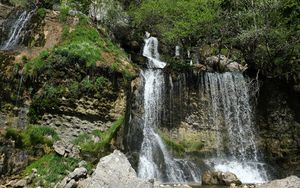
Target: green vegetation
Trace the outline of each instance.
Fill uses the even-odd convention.
[[[59,46],[55,48],[51,51],[47,51],[43,52],[40,56],[34,59],[25,65],[25,74],[29,76],[35,75],[42,71],[49,66],[51,66],[51,61],[57,60],[61,57],[65,58],[63,60],[65,64],[69,64],[73,65],[77,63],[84,63],[86,67],[96,67],[96,63],[98,62],[99,66],[110,68],[112,72],[117,71],[124,74],[132,71],[129,62],[127,66],[121,63],[128,61],[126,53],[120,48],[115,45],[110,39],[103,37],[98,33],[97,29],[92,26],[89,22],[88,18],[84,16],[80,16],[80,21],[78,25],[77,24],[73,30],[67,26],[64,29],[62,40]],[[118,67],[116,71],[114,68],[114,65]]]
[[[70,10],[70,7],[66,6],[61,6],[60,11],[60,21],[62,22],[66,22],[67,20],[68,15]]]
[[[109,149],[110,143],[123,123],[124,123],[124,118],[123,116],[118,119],[118,120],[114,122],[110,128],[106,131],[102,132],[98,130],[93,131],[91,135],[89,134],[84,133],[74,140],[74,144],[79,145],[82,153],[89,153],[100,157],[101,156]]]
[[[21,130],[13,128],[7,128],[6,131],[5,138],[14,140],[15,142],[16,147],[22,148],[33,149],[44,145],[51,146],[53,146],[52,145],[54,141],[59,139],[57,134],[53,129],[46,126],[36,125],[28,125],[25,130]]]
[[[191,139],[176,139],[176,140],[169,135],[165,132],[160,130],[158,132],[161,137],[169,149],[171,151],[175,154],[179,156],[183,156],[186,153],[200,152],[203,148],[204,147],[203,143],[198,141],[194,141]]]
[[[44,18],[46,15],[46,9],[44,8],[38,8],[37,13],[40,18]]]
[[[179,155],[183,155],[185,151],[185,147],[181,144],[179,143],[175,140],[170,137],[170,136],[165,133],[161,131],[159,131],[159,133],[161,137],[169,149],[170,150],[173,152],[174,152]]]
[[[74,170],[77,166],[80,160],[75,158],[67,157],[69,158],[62,157],[52,153],[50,154],[44,155],[44,156],[33,162],[28,166],[26,168],[23,172],[24,175],[29,175],[32,173],[32,169],[37,169],[37,174],[38,172],[39,176],[35,177],[31,185],[37,185],[45,187],[54,187],[53,183],[55,183],[63,179],[69,172]]]
[[[33,124],[39,119],[44,112],[57,112],[62,104],[73,106],[77,99],[84,97],[90,97],[108,101],[114,100],[115,96],[112,81],[116,79],[116,76],[122,77],[125,82],[132,77],[134,68],[128,61],[126,53],[109,39],[100,35],[97,30],[91,24],[87,16],[79,15],[79,23],[75,26],[64,26],[61,43],[52,49],[44,51],[35,59],[28,61],[24,61],[25,65],[23,69],[23,73],[27,81],[31,83],[36,89],[32,90],[32,104],[29,113],[30,120]]]
[[[299,79],[300,63],[300,31],[300,26],[299,22],[300,18],[300,3],[295,0],[256,0],[192,0],[188,2],[184,0],[159,0],[155,1],[147,0],[143,0],[139,5],[132,3],[130,11],[136,31],[142,33],[145,31],[149,31],[159,36],[167,53],[174,49],[175,45],[180,44],[184,50],[194,47],[200,47],[200,49],[208,45],[218,50],[213,53],[216,54],[221,53],[239,61],[247,63],[250,69],[260,69],[262,74],[274,77],[282,77],[290,79]]]
[[[184,0],[159,0],[155,1],[149,0],[144,0],[139,7],[132,6],[134,7],[130,11],[133,18],[134,23],[139,29],[157,32],[157,34],[161,36],[161,40],[165,43],[172,45],[180,43],[180,40],[187,40],[191,43],[194,39],[198,40],[204,37],[208,37],[210,34],[215,32],[214,23],[217,19],[219,14],[219,8],[220,0],[193,0],[188,2]]]

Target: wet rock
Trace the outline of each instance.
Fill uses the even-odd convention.
[[[258,147],[265,151],[266,160],[271,164],[274,169],[271,171],[275,177],[286,177],[292,175],[300,176],[300,159],[299,150],[300,136],[299,138],[300,130],[299,118],[300,116],[300,100],[299,93],[297,93],[284,81],[276,79],[269,79],[264,81],[263,85],[260,90],[260,96],[258,100],[257,117],[257,124],[259,128],[259,134],[260,138]]]
[[[221,176],[222,177],[221,181],[222,181],[227,185],[231,185],[229,184],[235,183],[236,185],[240,185],[241,183],[241,182],[237,177],[235,174],[228,172],[224,172],[226,173],[222,173]]]
[[[105,157],[101,158],[94,173],[92,175],[90,180],[86,184],[88,188],[99,188],[97,187],[108,188],[115,187],[130,188],[134,187],[139,188],[148,188],[153,187],[153,184],[144,181],[138,178],[135,171],[131,166],[125,155],[116,149],[113,153]]]
[[[241,185],[241,181],[238,179],[236,175],[230,172],[223,172],[219,171],[213,172],[209,171],[205,171],[202,176],[202,184],[205,185],[229,185],[233,184],[237,185]]]
[[[289,176],[289,177],[282,179],[278,180],[274,180],[267,183],[256,185],[257,188],[299,188],[300,186],[300,178],[296,176]]]

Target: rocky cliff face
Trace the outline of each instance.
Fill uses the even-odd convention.
[[[222,117],[216,116],[213,122],[219,122],[217,127],[215,123],[212,123],[211,102],[210,93],[205,92],[208,86],[203,83],[203,73],[188,72],[184,74],[165,73],[165,81],[166,86],[164,94],[164,104],[159,132],[173,155],[183,157],[187,157],[198,163],[204,169],[208,167],[201,160],[216,155],[217,151],[227,154],[231,148],[220,148],[216,143],[219,135],[224,135],[228,134]],[[293,174],[299,175],[299,158],[298,154],[299,150],[299,94],[284,82],[276,80],[259,80],[260,88],[257,87],[258,81],[249,79],[250,93],[250,100],[253,105],[253,112],[254,117],[253,122],[255,126],[258,148],[262,152],[260,156],[267,163],[274,168],[268,169],[272,177],[280,177]],[[128,136],[124,139],[129,151],[132,155],[131,161],[134,167],[136,167],[137,158],[143,136],[141,127],[143,120],[143,111],[142,107],[143,101],[142,84],[141,80],[132,81],[131,94],[128,109],[128,120],[127,124],[128,132]],[[225,145],[228,141],[226,138],[220,142]]]
[[[299,176],[299,164],[300,160],[299,156],[300,142],[299,138],[300,132],[300,113],[300,94],[297,92],[285,81],[273,79],[268,79],[263,82],[260,92],[257,109],[257,126],[259,130],[260,138],[260,147],[264,150],[266,160],[270,162],[276,169],[275,173],[278,175],[283,176],[294,174]]]
[[[98,160],[98,153],[101,157],[110,150],[111,142],[123,121],[113,123],[117,120],[122,120],[126,106],[126,90],[129,80],[135,73],[135,69],[122,50],[93,27],[86,17],[79,15],[67,16],[65,23],[60,20],[60,13],[55,10],[36,9],[22,36],[18,48],[12,50],[0,52],[0,84],[2,91],[0,95],[0,143],[0,176],[4,177],[21,173],[33,158],[36,159],[50,152],[54,152],[53,143],[45,140],[54,138],[41,132],[37,133],[30,128],[33,123],[39,129],[54,130],[57,135],[64,143],[56,142],[56,147],[70,153],[69,146],[82,146],[80,155],[69,155],[76,158],[85,157],[91,160]],[[88,65],[85,58],[89,58],[93,52],[81,48],[75,44],[69,44],[82,38],[65,40],[75,32],[82,32],[82,23],[88,33],[72,36],[90,37],[93,42],[97,40],[97,55],[98,59],[94,59],[93,65]],[[3,27],[2,32],[7,31],[8,23],[18,13],[19,9],[0,4],[1,11],[0,22]],[[83,50],[70,54],[70,49],[75,45],[74,50]],[[60,54],[56,53],[58,48],[65,51]],[[94,44],[89,41],[88,48]],[[40,140],[32,145],[34,139]],[[82,58],[83,53],[90,53]],[[7,34],[1,34],[4,39]],[[87,40],[81,42],[87,45]]]

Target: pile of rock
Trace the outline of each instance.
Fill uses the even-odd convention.
[[[205,171],[202,176],[202,184],[205,185],[225,185],[229,186],[230,185],[241,185],[241,181],[238,179],[236,175],[230,172],[226,172],[216,171],[215,172],[209,171]]]
[[[62,156],[66,157],[70,156],[68,157],[79,157],[80,152],[79,147],[73,144],[69,143],[65,141],[59,140],[60,141],[56,141],[53,145],[53,147],[56,153]]]
[[[79,182],[84,180],[87,176],[87,169],[83,167],[78,167],[80,168],[77,168],[67,176],[60,182],[54,187],[57,188],[74,188],[79,186]]]
[[[6,183],[3,187],[4,188],[5,186],[5,188],[9,187],[18,188],[26,188],[28,184],[32,183],[32,182],[37,175],[38,175],[37,173],[37,169],[32,169],[32,173],[30,175],[26,176],[21,179],[18,179],[12,180]],[[1,185],[0,188],[2,188]]]

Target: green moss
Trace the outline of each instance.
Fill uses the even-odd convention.
[[[101,156],[108,150],[111,141],[123,123],[124,122],[124,118],[123,116],[113,123],[113,124],[107,131],[103,132],[96,130],[93,131],[91,135],[86,133],[79,135],[79,137],[74,140],[74,144],[79,145],[83,153],[88,153],[96,155]],[[92,139],[93,136],[99,138],[99,142],[94,142]]]
[[[185,151],[185,147],[181,144],[174,140],[169,136],[165,133],[161,131],[159,131],[159,135],[160,135],[164,142],[170,150],[174,152],[179,155],[183,155]]]
[[[204,145],[201,141],[197,140],[187,139],[175,139],[173,138],[165,132],[158,130],[159,134],[168,148],[172,151],[177,155],[180,156],[184,155],[184,153],[200,152],[203,149]]]
[[[67,175],[70,171],[73,171],[76,167],[79,161],[79,159],[73,158],[66,158],[59,156],[55,154],[48,154],[31,163],[29,166],[28,165],[22,174],[27,175],[31,174],[32,170],[33,169],[37,169],[37,173],[40,175],[36,177],[31,184],[33,186],[39,185],[40,186],[47,187],[51,187],[54,185],[51,183],[55,183],[63,179],[63,177]]]

